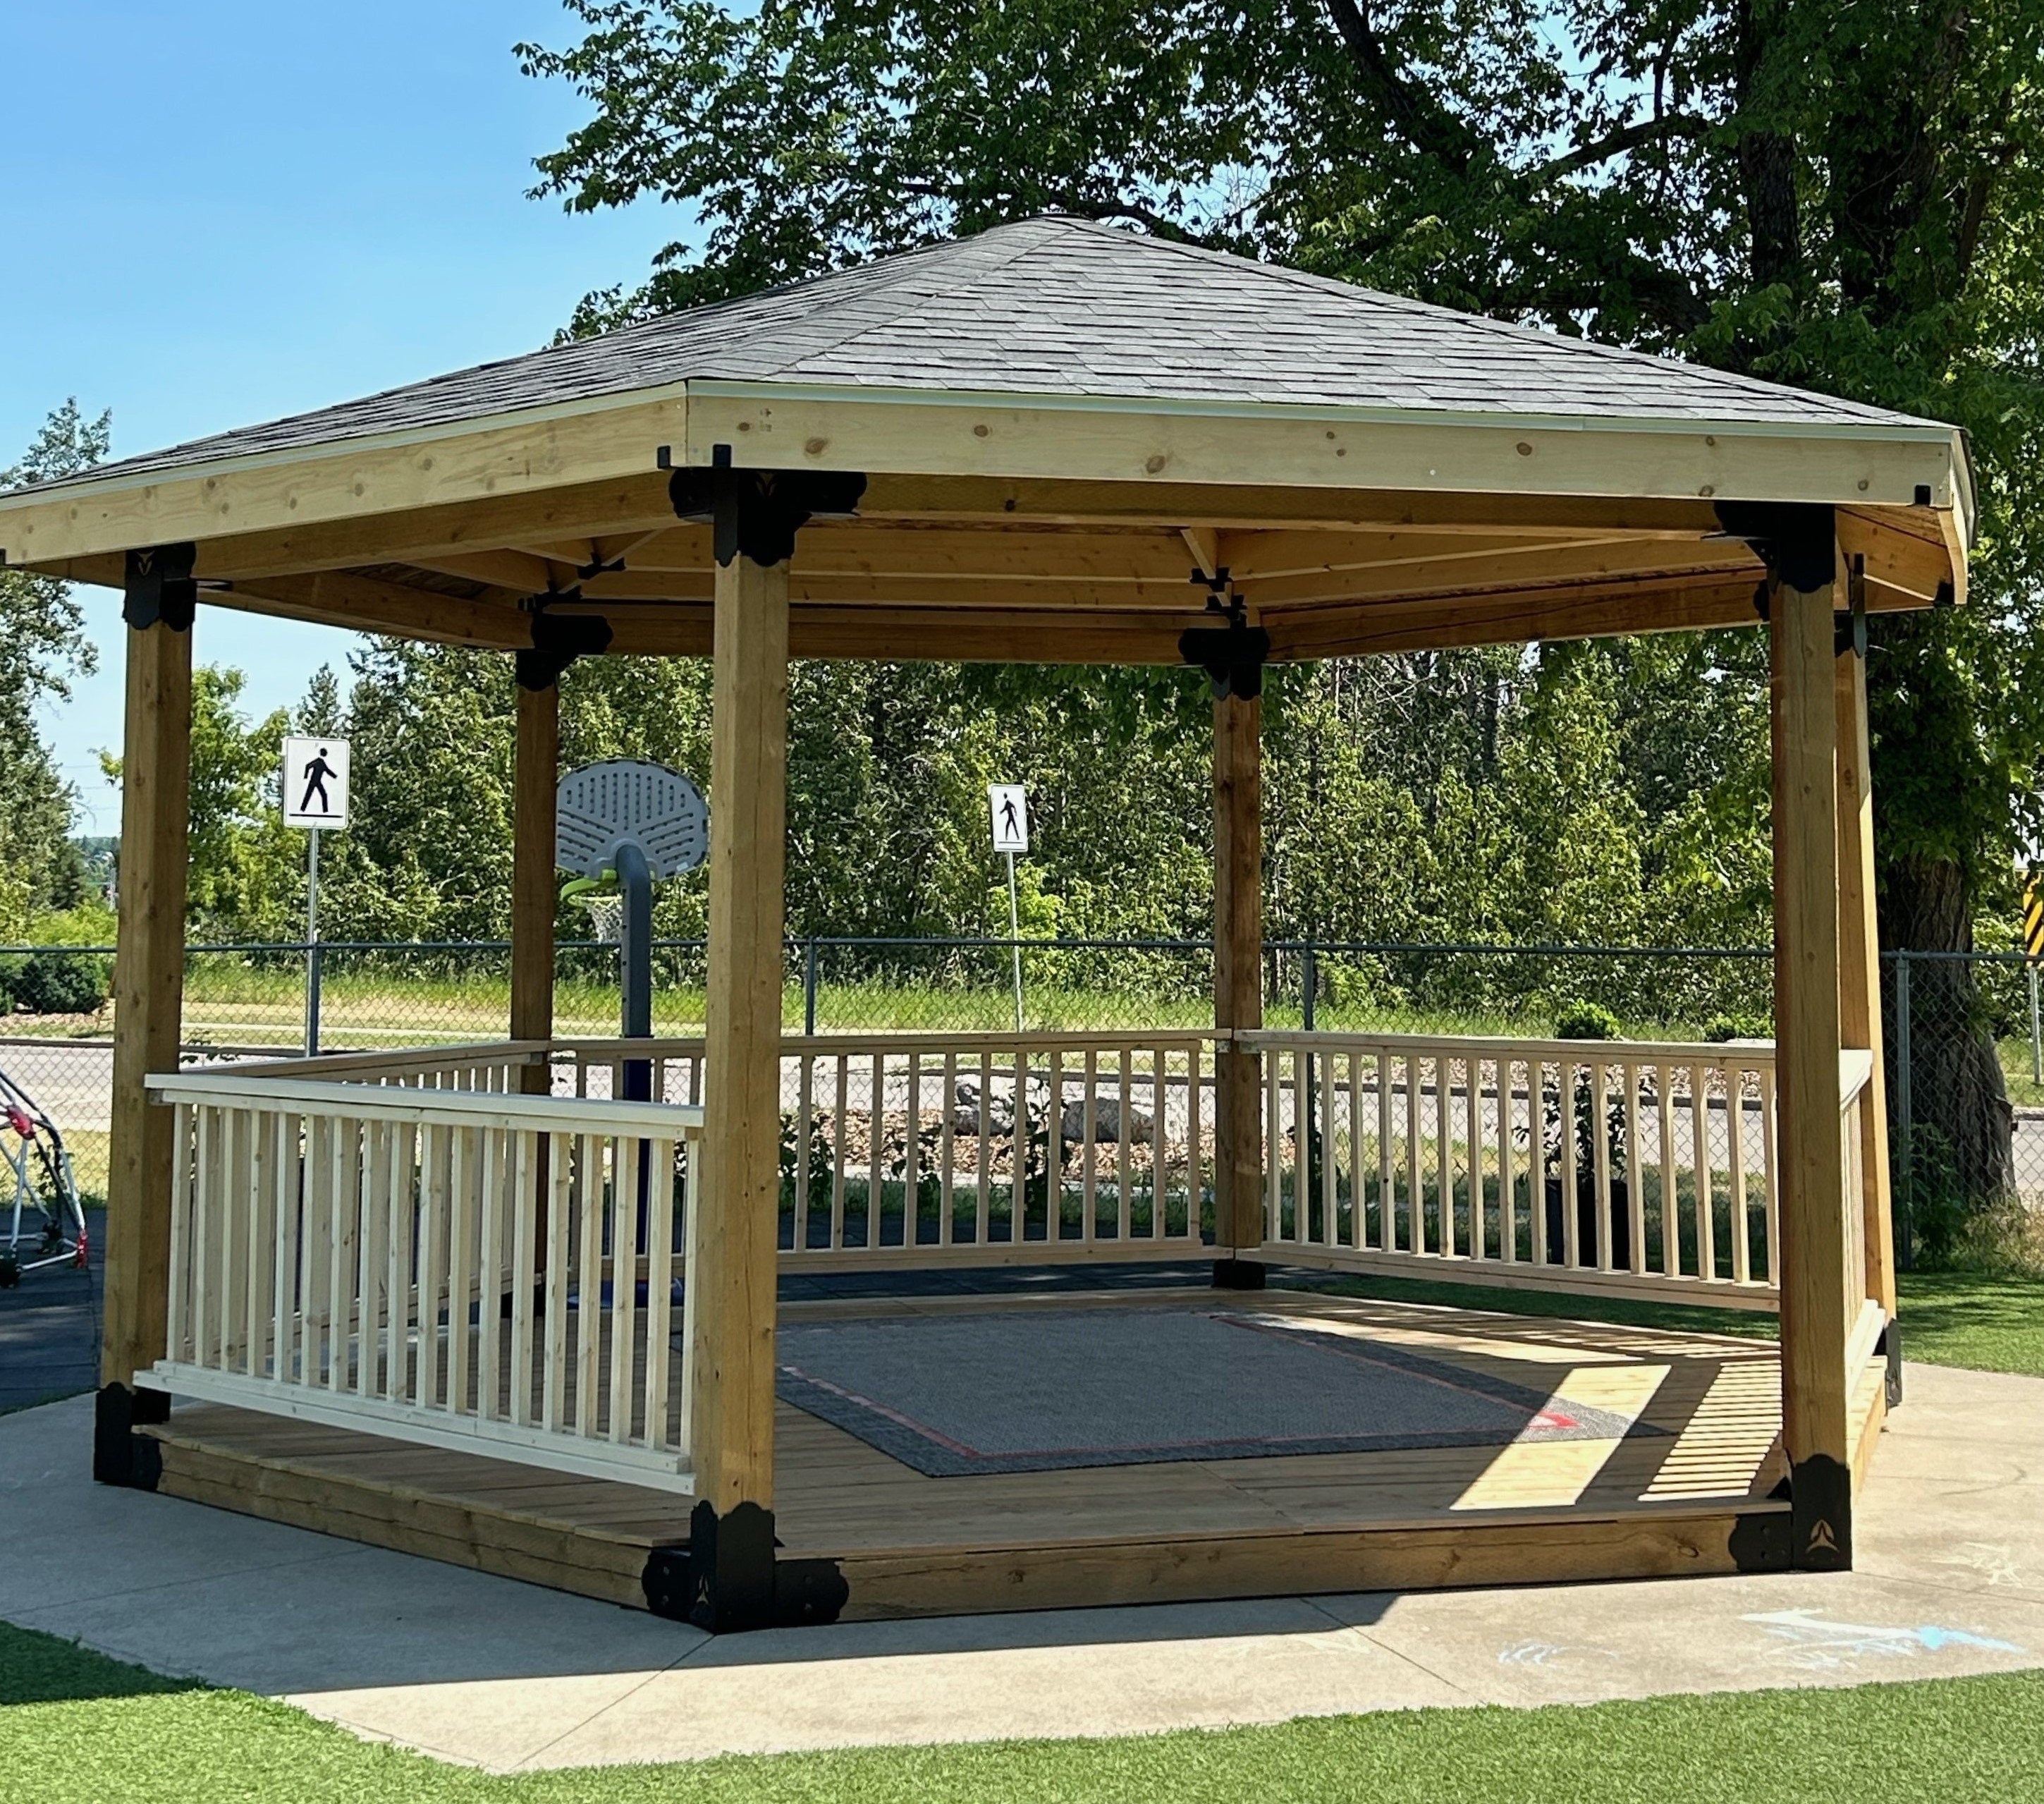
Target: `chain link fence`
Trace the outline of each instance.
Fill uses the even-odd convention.
[[[1530,1037],[1550,1036],[1563,1015],[1603,1010],[1625,1037],[1698,1040],[1769,1037],[1773,958],[1766,949],[1292,942],[1266,946],[1264,1010],[1270,1026]],[[1904,1260],[1942,1258],[1984,1207],[2044,1217],[2044,1037],[2040,1037],[2035,973],[2019,953],[1883,955],[1887,1094],[1900,1248]],[[788,943],[783,1017],[790,1031],[1011,1031],[1020,1018],[1031,1031],[1199,1029],[1212,1021],[1212,948],[1205,940],[816,937]],[[194,946],[187,955],[183,1032],[188,1058],[209,1059],[427,1045],[501,1038],[510,1002],[508,941]],[[104,1192],[112,1064],[110,1003],[53,1010],[38,1004],[104,998],[110,948],[0,948],[0,977],[35,957],[40,977],[0,993],[0,1065],[36,1098],[63,1129],[85,1190]],[[562,1037],[608,1037],[618,1031],[618,948],[582,940],[557,947],[555,1025]],[[701,940],[663,940],[654,946],[655,1030],[668,1036],[701,1031],[705,949]]]

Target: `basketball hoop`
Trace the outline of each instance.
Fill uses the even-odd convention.
[[[590,917],[591,937],[598,943],[615,944],[621,942],[625,899],[620,894],[590,894],[581,898]]]

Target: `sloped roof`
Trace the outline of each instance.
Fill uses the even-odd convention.
[[[83,480],[160,471],[494,417],[529,408],[592,402],[691,380],[774,381],[843,387],[1126,398],[1134,402],[1320,406],[1419,413],[1850,430],[1929,425],[1896,413],[1460,313],[1287,269],[1070,218],[1046,216],[845,271],[100,467]]]

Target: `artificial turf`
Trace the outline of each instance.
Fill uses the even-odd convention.
[[[0,1796],[45,1804],[651,1804],[662,1799],[713,1804],[891,1804],[891,1801],[1146,1801],[1257,1804],[1266,1800],[1477,1804],[1538,1800],[1767,1804],[1774,1800],[2034,1799],[2044,1787],[2044,1673],[2027,1673],[1827,1690],[1774,1691],[1530,1710],[1439,1709],[1112,1740],[1013,1742],[725,1758],[690,1765],[621,1767],[495,1777],[368,1742],[290,1707],[240,1692],[183,1685],[38,1633],[0,1624]]]

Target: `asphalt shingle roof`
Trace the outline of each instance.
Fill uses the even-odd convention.
[[[250,454],[286,451],[655,388],[686,379],[778,380],[824,385],[1504,414],[1835,427],[1923,424],[1899,413],[1439,308],[1279,267],[1068,218],[1041,217],[754,296],[702,308],[102,467],[91,477],[175,468]]]

